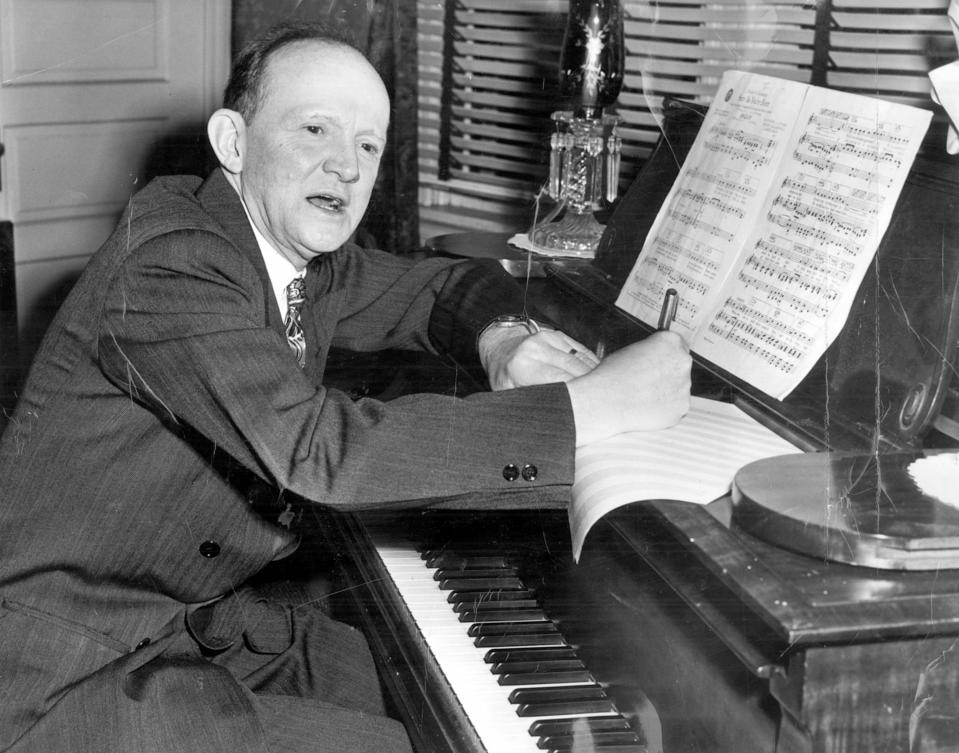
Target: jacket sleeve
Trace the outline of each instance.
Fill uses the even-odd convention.
[[[168,426],[188,428],[267,480],[313,501],[342,506],[364,506],[487,490],[500,492],[541,487],[564,487],[572,483],[574,431],[566,386],[556,384],[492,393],[479,393],[463,398],[425,394],[409,396],[385,403],[372,400],[352,401],[344,394],[313,385],[298,367],[284,339],[265,322],[263,287],[254,268],[220,237],[203,232],[180,232],[153,239],[128,257],[109,286],[99,324],[97,357],[109,379],[134,399],[147,404]],[[416,329],[393,312],[394,336],[404,338]],[[367,316],[365,306],[356,306],[345,318]],[[443,287],[450,281],[441,274],[431,284]]]
[[[502,314],[528,314],[546,323],[546,316],[534,310],[521,286],[493,260],[452,260],[433,258],[417,262],[383,252],[349,246],[313,261],[316,273],[314,296],[341,296],[343,301],[332,343],[358,352],[388,348],[429,350],[471,367],[483,377],[476,353],[477,336],[496,317]]]

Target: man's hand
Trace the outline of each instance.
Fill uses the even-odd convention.
[[[625,431],[667,428],[677,422],[689,410],[691,359],[683,339],[674,332],[657,332],[646,339],[610,354],[596,368],[567,384],[577,432],[576,445],[580,446]]]
[[[599,364],[599,359],[586,347],[559,331],[545,330],[531,335],[524,327],[494,328],[487,329],[481,336],[478,345],[479,356],[493,390],[498,390],[554,382],[565,382],[588,373]]]

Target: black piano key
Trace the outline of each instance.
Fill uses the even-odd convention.
[[[513,704],[546,703],[586,700],[607,699],[606,691],[596,683],[587,685],[567,686],[544,688],[522,688],[512,691],[507,699]]]
[[[487,611],[497,611],[505,609],[535,609],[542,610],[538,602],[534,599],[511,598],[505,599],[498,599],[494,593],[489,598],[482,600],[461,601],[453,606],[453,611],[459,613],[468,611],[480,613]],[[470,596],[478,596],[471,592]],[[506,592],[512,595],[516,592]]]
[[[475,638],[473,642],[477,648],[502,648],[528,646],[546,647],[551,646],[565,646],[565,640],[559,632],[546,632],[542,633],[516,633],[500,635],[482,635]]]
[[[543,659],[536,661],[512,661],[493,664],[490,668],[491,674],[503,674],[511,672],[536,673],[551,673],[561,671],[586,670],[585,666],[581,660],[577,658],[571,659]]]
[[[536,661],[541,661],[559,659],[578,659],[575,649],[568,646],[552,646],[550,647],[537,647],[515,648],[492,649],[484,654],[484,662],[488,664],[499,664],[511,662]]]
[[[527,634],[547,634],[558,633],[558,629],[554,623],[547,621],[541,622],[502,622],[473,624],[468,628],[467,633],[470,637]]]
[[[491,552],[490,546],[473,546],[448,548],[442,547],[420,549],[420,557],[428,568],[444,562],[454,563],[458,561],[465,562],[474,562],[482,566],[484,558],[488,558],[488,566],[496,566],[501,562],[509,563],[508,556],[500,552]]]
[[[430,556],[435,556],[447,553],[464,556],[485,556],[491,554],[491,550],[496,549],[495,554],[500,554],[503,550],[497,547],[492,547],[488,542],[484,542],[456,540],[457,541],[429,542],[422,542],[417,547],[421,557],[425,559]]]
[[[439,581],[439,589],[444,590],[471,591],[493,591],[501,589],[518,591],[524,589],[524,584],[516,576],[502,576],[504,577],[450,578]]]
[[[462,601],[454,606],[454,611],[476,610],[531,609],[535,608],[542,612],[542,608],[536,598],[516,598],[517,592],[513,591],[487,593],[486,598],[476,599],[469,601]],[[508,598],[498,598],[501,594]],[[466,592],[476,596],[475,592]]]
[[[530,609],[508,608],[506,609],[498,609],[470,610],[459,613],[458,620],[464,623],[500,623],[514,621],[547,622],[548,620],[544,613],[538,608]]]
[[[458,552],[443,551],[441,552],[432,552],[427,555],[420,555],[424,560],[424,564],[429,568],[447,568],[464,570],[468,569],[491,568],[500,568],[510,566],[507,557],[500,555],[464,555]]]
[[[635,744],[618,744],[615,743],[607,745],[598,744],[589,747],[589,753],[649,753],[648,747],[644,744],[639,743]],[[555,748],[546,748],[543,753],[569,753],[569,749]]]
[[[607,731],[622,731],[631,730],[629,723],[622,716],[609,716],[607,717],[583,717],[552,719],[548,718],[535,720],[529,727],[529,734],[535,737],[550,736],[571,736],[575,731],[595,733]]]
[[[526,588],[498,591],[453,590],[446,598],[449,603],[457,605],[465,604],[470,605],[488,603],[498,603],[516,601],[535,601],[535,592]]]
[[[570,714],[616,713],[615,706],[607,699],[596,699],[594,700],[576,700],[548,703],[539,703],[521,704],[516,707],[516,714],[523,718],[551,716]]]
[[[523,673],[511,672],[501,674],[497,679],[498,684],[502,686],[524,686],[553,683],[577,683],[590,682],[592,677],[588,670],[571,670],[547,672],[548,671]]]
[[[571,751],[575,749],[581,751],[593,751],[605,746],[618,750],[620,746],[632,746],[643,745],[640,739],[632,730],[622,731],[590,732],[585,730],[572,735],[549,736],[540,738],[537,742],[537,747],[548,750],[563,751]]]
[[[481,568],[464,570],[451,568],[439,568],[433,574],[433,580],[438,581],[460,579],[498,578],[509,577],[518,577],[518,571],[514,568]]]

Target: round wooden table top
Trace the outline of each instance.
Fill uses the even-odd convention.
[[[886,569],[921,570],[959,567],[959,510],[920,489],[908,470],[915,460],[936,454],[933,450],[874,454],[842,453],[805,453],[775,457],[748,464],[737,473],[733,486],[733,523],[761,539],[795,551],[837,561]]]

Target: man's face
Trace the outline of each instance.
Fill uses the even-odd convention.
[[[300,269],[316,255],[340,248],[357,227],[367,207],[385,145],[390,109],[387,92],[375,70],[356,50],[306,40],[278,51],[268,62],[264,83],[265,98],[244,131],[242,169],[239,176],[242,196],[255,225],[277,249]]]

